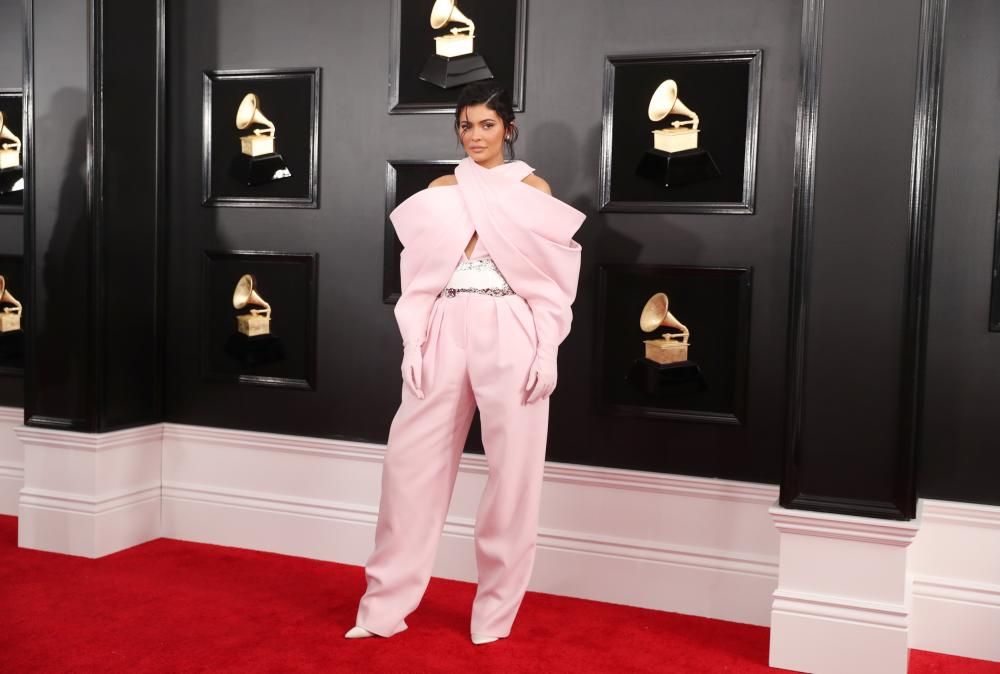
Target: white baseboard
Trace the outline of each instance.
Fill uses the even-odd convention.
[[[923,525],[912,547],[910,571],[912,586],[913,615],[910,644],[914,648],[1000,662],[1000,506],[994,506],[922,499],[920,506]]]
[[[18,515],[18,495],[23,485],[24,477],[24,455],[22,443],[16,437],[13,429],[23,423],[23,408],[0,407],[0,515]]]
[[[87,557],[100,557],[160,537],[162,427],[155,425],[103,433],[87,433],[21,426],[14,431],[24,446],[24,483],[19,495],[18,546]]]
[[[771,596],[777,581],[777,536],[767,511],[778,495],[776,486],[711,479],[551,463],[546,464],[537,552],[531,590],[763,625],[768,624]],[[384,446],[301,437],[167,424],[164,430],[162,535],[166,537],[264,550],[363,566],[373,546]],[[433,575],[467,581],[475,581],[473,538],[474,517],[488,470],[483,456],[465,455],[462,460]]]

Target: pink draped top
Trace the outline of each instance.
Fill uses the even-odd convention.
[[[521,181],[534,169],[518,159],[487,170],[466,156],[454,170],[458,185],[423,189],[400,203],[389,216],[403,247],[400,263],[402,293],[394,309],[404,344],[422,344],[426,337],[431,306],[454,272],[456,264],[466,259],[464,252],[473,233],[479,234],[470,259],[490,256],[512,289],[529,304],[535,324],[539,348],[554,353],[569,331],[579,275],[581,246],[571,238],[584,221],[586,215],[569,205]]]

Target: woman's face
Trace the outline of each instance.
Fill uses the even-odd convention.
[[[503,145],[505,130],[502,121],[495,111],[481,104],[465,106],[461,114],[459,125],[459,133],[464,148],[468,156],[474,159],[477,163],[490,167],[503,163]]]

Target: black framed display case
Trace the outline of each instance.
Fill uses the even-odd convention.
[[[203,108],[202,205],[221,207],[318,208],[318,164],[321,69],[317,67],[249,70],[216,70],[203,72]]]
[[[754,213],[762,50],[749,50],[608,56],[605,60],[601,162],[599,167],[598,200],[601,212],[649,212],[747,214]],[[655,109],[657,121],[651,121]]]
[[[203,298],[201,334],[202,372],[207,379],[232,383],[315,390],[316,380],[317,271],[318,257],[317,253],[295,253],[267,251],[220,250],[205,251],[203,259]],[[244,333],[236,316],[247,314],[251,309],[264,310],[262,301],[271,309],[267,328]],[[252,289],[257,296],[238,310],[234,306],[234,295],[246,275],[252,276]]]
[[[5,151],[4,158],[0,164],[15,164],[13,157],[17,156],[16,165],[4,166],[0,165],[0,213],[24,213],[24,162],[27,155],[23,144],[25,140],[24,125],[24,101],[23,90],[19,88],[0,88],[0,110],[4,118],[4,137],[0,141]],[[13,147],[18,143],[22,143],[20,148]]]
[[[480,79],[492,79],[502,84],[510,92],[515,113],[524,111],[524,94],[527,0],[457,0],[456,8],[475,24],[473,54],[452,58],[437,57],[434,37],[448,35],[450,28],[463,28],[463,24],[453,21],[435,30],[430,22],[434,0],[391,0],[390,90],[389,110],[390,114],[423,113],[452,113],[463,85]],[[462,59],[475,61],[471,66]]]
[[[598,409],[605,414],[635,416],[736,425],[745,423],[750,328],[751,268],[742,268],[625,264],[610,264],[599,267],[599,280],[596,364]],[[646,307],[665,308],[652,299],[661,292],[667,296],[668,325],[673,319],[689,331],[689,338],[683,341],[681,329],[646,326],[649,332],[640,327],[640,317],[652,315]],[[676,334],[670,345],[663,344],[663,333]],[[656,354],[673,353],[673,357],[662,357]],[[659,325],[659,314],[652,325]]]
[[[382,299],[384,303],[393,304],[399,299],[401,291],[400,266],[400,255],[403,249],[388,215],[401,203],[414,194],[427,187],[430,182],[443,175],[452,174],[459,160],[389,160],[386,165],[386,179]]]
[[[0,324],[0,376],[24,376],[24,314],[31,308],[22,306],[20,322],[22,326],[18,329],[10,329],[10,325]],[[24,302],[26,297],[24,259],[21,255],[0,254],[0,274],[4,279],[4,293],[9,298],[2,306],[12,307],[11,299]]]

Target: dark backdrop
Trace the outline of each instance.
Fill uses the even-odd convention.
[[[798,85],[801,3],[796,0],[634,1],[618,4],[595,0],[533,0],[528,3],[525,111],[517,116],[522,134],[515,150],[552,185],[554,194],[589,215],[577,238],[584,248],[584,260],[572,332],[560,351],[560,385],[552,401],[549,460],[770,482],[779,481],[784,432],[786,327],[795,115]],[[391,306],[382,303],[385,161],[392,159],[447,159],[461,157],[449,114],[387,115],[390,2],[357,3],[291,0],[278,12],[264,0],[177,0],[168,4],[169,242],[166,411],[169,421],[378,442],[384,442],[400,397],[400,341]],[[601,129],[603,67],[606,54],[745,49],[764,49],[757,183],[757,209],[755,215],[598,214],[596,208]],[[753,267],[754,283],[746,424],[730,426],[598,415],[591,392],[599,381],[593,363],[598,264],[637,263]],[[203,70],[315,66],[323,68],[320,206],[317,210],[205,208],[200,205],[201,75]],[[278,390],[205,380],[198,369],[197,300],[206,292],[197,270],[204,249],[288,250],[320,254],[316,392]],[[663,452],[665,438],[684,451]]]

